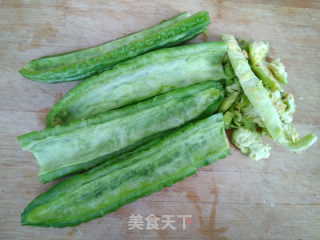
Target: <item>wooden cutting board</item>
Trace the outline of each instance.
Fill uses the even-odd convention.
[[[170,187],[123,207],[117,211],[104,217],[73,228],[57,229],[47,229],[20,226],[20,215],[26,205],[39,194],[49,188],[52,184],[41,185],[37,179],[38,167],[34,158],[30,153],[21,150],[16,140],[17,136],[31,131],[44,129],[46,115],[55,102],[77,83],[46,84],[28,80],[19,75],[18,70],[32,59],[44,56],[96,45],[148,27],[183,11],[194,13],[201,10],[209,10],[212,21],[209,40],[218,40],[221,33],[228,33],[251,40],[269,40],[271,48],[271,57],[283,59],[289,75],[289,85],[286,89],[295,95],[297,106],[294,124],[302,135],[311,132],[319,136],[320,108],[320,1],[288,1],[175,1],[171,0],[145,1],[119,1],[41,1],[0,1],[0,239],[165,239],[320,239],[320,161],[319,140],[313,147],[303,154],[293,154],[277,144],[271,143],[273,149],[271,157],[267,160],[255,162],[244,156],[231,145],[232,154],[227,158],[207,167],[200,169],[198,173]],[[164,227],[165,215],[172,215],[173,225],[176,229],[167,228],[155,230],[146,230],[147,220],[141,219],[145,230],[127,229],[131,215],[139,216],[146,218],[153,214],[160,219],[160,227]],[[185,231],[178,215],[192,215],[186,219]],[[206,41],[205,36],[200,36],[194,42]]]

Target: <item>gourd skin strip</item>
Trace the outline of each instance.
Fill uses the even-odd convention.
[[[111,42],[107,42],[98,46],[52,56],[48,56],[33,60],[30,62],[18,72],[25,77],[37,81],[53,83],[67,81],[81,80],[110,68],[119,63],[131,58],[135,57],[152,50],[159,48],[177,45],[193,38],[206,30],[210,23],[209,12],[202,11],[191,16],[187,13],[183,13],[173,18],[163,22],[150,28],[130,35]]]
[[[112,212],[122,206],[177,182],[188,176],[195,174],[200,167],[205,166],[214,162],[219,159],[225,158],[230,152],[228,141],[225,134],[222,114],[218,114],[186,125],[160,140],[154,142],[140,151],[138,150],[131,154],[127,154],[121,161],[117,161],[105,166],[90,170],[89,172],[77,175],[59,183],[43,194],[38,197],[27,206],[21,217],[21,221],[22,225],[27,225],[47,227],[61,227],[74,226],[92,219],[104,216],[107,213]]]
[[[126,105],[135,103],[169,91],[209,80],[218,80],[226,78],[224,72],[222,65],[222,59],[226,52],[227,48],[225,42],[208,42],[204,43],[188,45],[158,50],[151,52],[119,64],[111,70],[106,71],[100,74],[94,76],[84,81],[68,92],[61,100],[57,102],[49,113],[46,121],[47,127],[52,127],[56,125],[63,125],[75,120],[85,119],[93,116],[99,113],[119,108]]]
[[[146,101],[119,109],[100,114],[93,118],[82,121],[75,121],[66,126],[58,126],[54,128],[48,128],[40,132],[32,132],[19,137],[18,140],[22,148],[31,152],[35,155],[40,167],[39,177],[40,181],[44,183],[74,173],[90,168],[102,162],[105,156],[120,151],[138,143],[144,139],[156,134],[178,127],[189,121],[208,116],[214,112],[219,106],[224,96],[224,92],[223,88],[220,84],[213,81],[205,82],[169,92]]]

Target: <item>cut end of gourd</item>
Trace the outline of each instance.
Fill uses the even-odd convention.
[[[25,213],[27,212],[23,212],[21,215],[20,220],[21,225],[24,226],[32,225],[28,220],[27,216],[29,216]]]

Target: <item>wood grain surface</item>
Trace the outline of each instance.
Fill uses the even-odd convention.
[[[209,40],[218,40],[221,33],[231,33],[237,37],[258,40],[269,40],[271,48],[271,57],[280,57],[285,64],[289,75],[289,84],[286,89],[295,95],[297,106],[294,124],[302,135],[313,131],[319,138],[320,108],[320,1],[299,0],[277,1],[230,1],[179,1],[169,0],[147,1],[136,0],[98,1],[0,1],[0,239],[203,239],[320,239],[320,145],[319,140],[313,147],[303,154],[295,154],[288,151],[278,144],[270,143],[273,148],[271,157],[263,161],[255,162],[244,156],[232,146],[232,154],[225,159],[202,169],[196,174],[170,187],[123,207],[114,213],[73,228],[60,229],[25,227],[20,226],[20,215],[26,205],[39,194],[49,188],[52,184],[40,184],[37,177],[38,167],[35,159],[30,153],[22,151],[16,140],[17,136],[31,131],[44,129],[46,115],[55,102],[77,83],[46,84],[24,79],[17,71],[32,59],[44,56],[96,45],[148,27],[183,11],[194,13],[201,10],[210,11],[211,20]],[[160,218],[164,215],[192,215],[192,223],[188,223],[184,231],[178,218],[175,218],[177,229],[149,230],[128,230],[128,221],[131,214],[146,216],[153,214]],[[195,41],[206,41],[205,36],[200,36]]]

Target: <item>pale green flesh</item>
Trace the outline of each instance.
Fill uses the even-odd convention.
[[[282,89],[279,83],[272,74],[268,67],[267,68],[267,63],[262,62],[258,64],[260,65],[252,65],[252,68],[255,73],[263,82],[266,86],[273,90],[277,90],[282,91]]]
[[[159,97],[131,106],[121,109],[108,112],[86,122],[84,121],[74,122],[69,126],[61,127],[59,126],[53,129],[47,129],[42,132],[35,132],[27,134],[18,138],[19,142],[23,149],[31,151],[35,156],[38,161],[40,168],[39,177],[42,182],[46,182],[83,169],[82,165],[100,157],[107,155],[127,147],[149,136],[181,125],[202,115],[209,107],[214,106],[214,111],[219,105],[223,96],[223,90],[216,83],[208,81],[204,83],[173,91]],[[70,172],[62,174],[64,168],[72,166]]]
[[[90,220],[115,210],[123,205],[143,196],[150,194],[174,183],[196,172],[198,168],[211,163],[218,159],[223,158],[229,153],[229,146],[224,132],[222,116],[220,113],[216,115],[186,126],[164,138],[164,139],[147,149],[133,154],[125,159],[114,164],[120,166],[116,169],[110,170],[114,167],[111,165],[80,175],[71,178],[59,184],[51,190],[36,199],[26,208],[21,220],[23,225],[31,225],[61,227],[76,225]]]
[[[197,44],[158,50],[138,57],[118,65],[113,69],[92,77],[81,83],[73,89],[56,104],[47,116],[47,126],[51,127],[57,124],[64,124],[74,120],[87,118],[99,113],[147,99],[156,95],[204,81],[224,79],[225,76],[221,62],[222,58],[226,51],[226,45],[222,42],[206,42],[208,43]]]

